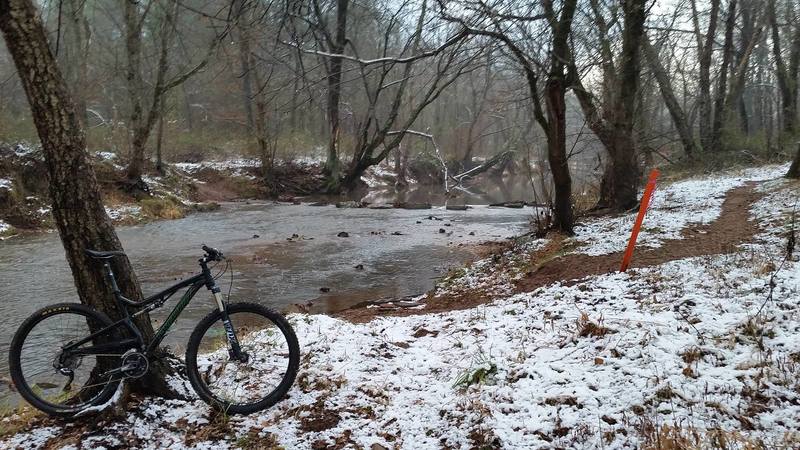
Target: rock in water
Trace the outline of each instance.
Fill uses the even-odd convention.
[[[510,201],[512,202],[507,202],[495,203],[488,205],[491,207],[500,207],[513,208],[517,209],[522,208],[525,206],[525,202],[521,201]]]
[[[403,209],[413,210],[426,209],[432,209],[432,205],[429,203],[417,203],[399,202],[394,204],[394,208]]]
[[[345,238],[349,237],[349,233],[342,231],[337,234],[337,236],[341,238]]]
[[[363,208],[367,205],[362,202],[354,201],[347,201],[343,202],[338,202],[334,205],[338,208]]]

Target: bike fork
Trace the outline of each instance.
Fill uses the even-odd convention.
[[[231,358],[238,361],[245,362],[248,356],[242,351],[233,326],[230,320],[223,298],[223,296],[218,288],[213,288],[212,293],[222,316],[223,324],[230,347],[229,353]]]

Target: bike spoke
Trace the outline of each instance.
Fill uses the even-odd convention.
[[[197,363],[202,380],[215,397],[226,404],[237,405],[244,405],[258,402],[272,393],[280,384],[288,370],[290,352],[283,334],[268,318],[248,313],[232,313],[229,318],[235,327],[236,334],[242,350],[247,356],[247,362],[232,359],[229,354],[230,347],[226,338],[224,346],[219,346],[219,338],[225,336],[224,328],[220,320],[207,330],[200,347],[208,352],[198,356]]]

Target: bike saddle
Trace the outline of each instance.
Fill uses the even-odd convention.
[[[85,252],[89,257],[97,259],[109,259],[115,257],[122,256],[126,256],[123,251],[96,251],[88,249],[85,249]]]

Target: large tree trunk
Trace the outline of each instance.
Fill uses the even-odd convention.
[[[619,80],[618,101],[613,125],[615,144],[612,159],[613,168],[611,186],[612,209],[625,210],[635,206],[638,200],[638,187],[640,183],[640,175],[633,129],[635,118],[635,109],[641,69],[641,42],[644,36],[645,8],[646,0],[624,0],[624,28]]]
[[[609,158],[602,179],[600,197],[597,207],[617,211],[625,211],[636,205],[640,176],[633,130],[641,64],[641,53],[640,44],[644,38],[645,0],[625,0],[624,5],[624,23],[622,48],[618,70],[610,97],[612,103],[603,109],[602,117],[591,95],[583,86],[573,65],[573,80],[576,86],[574,91],[586,118],[588,125],[607,149]]]
[[[548,128],[547,126],[548,159],[553,179],[555,190],[554,208],[555,218],[555,226],[567,234],[573,234],[572,184],[566,147],[566,105],[565,96],[567,85],[565,70],[567,62],[572,60],[568,43],[577,2],[576,0],[565,0],[560,17],[555,26],[552,49],[551,65],[544,93]]]
[[[696,147],[692,129],[678,100],[673,90],[670,78],[660,60],[656,51],[652,46],[646,35],[642,42],[644,53],[659,86],[661,94],[682,143],[685,152],[688,157],[692,159],[696,151]]]
[[[563,76],[550,76],[545,87],[545,103],[549,125],[547,132],[548,160],[552,175],[555,189],[554,209],[556,227],[568,234],[572,234],[573,215],[572,202],[572,182],[568,164],[566,145],[566,122],[565,81]]]
[[[52,211],[81,302],[106,313],[113,318],[121,318],[121,313],[98,263],[85,256],[84,249],[109,250],[122,250],[122,246],[106,213],[101,199],[99,187],[86,148],[85,136],[63,78],[48,45],[43,25],[31,0],[0,0],[0,27],[26,93],[45,156],[48,172]],[[142,298],[139,282],[128,260],[116,258],[112,264],[125,297],[137,300]],[[139,390],[161,394],[172,394],[165,379],[170,367],[155,360],[148,375],[138,382]],[[153,329],[147,314],[141,314],[135,320],[147,340],[153,337]]]

